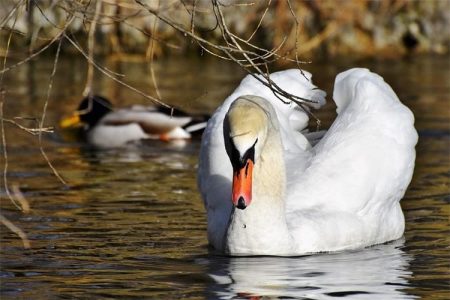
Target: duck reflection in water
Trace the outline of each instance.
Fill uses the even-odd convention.
[[[412,299],[416,297],[408,294],[401,289],[408,284],[408,279],[413,274],[409,269],[410,257],[402,249],[405,240],[401,239],[389,244],[377,245],[363,250],[357,251],[297,257],[292,258],[284,257],[215,257],[209,263],[210,270],[209,275],[214,281],[208,290],[210,299],[257,299],[302,298],[323,299],[339,297],[344,297],[352,299]]]

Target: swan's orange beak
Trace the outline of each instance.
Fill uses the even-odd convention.
[[[241,209],[245,209],[250,203],[252,199],[252,175],[254,163],[251,159],[248,159],[243,167],[239,169],[235,169],[233,173],[232,201],[235,207]]]

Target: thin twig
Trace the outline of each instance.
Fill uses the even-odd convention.
[[[0,23],[0,28],[3,28],[5,25],[15,13],[23,4],[26,0],[23,0],[16,3],[16,4]],[[16,13],[16,17],[17,19],[17,15]]]
[[[90,26],[88,38],[88,54],[91,62],[94,60],[94,54],[95,36],[95,32],[100,12],[102,6],[102,2],[101,0],[97,0],[96,3],[94,18],[93,19]],[[94,71],[94,67],[92,63],[88,63],[88,69],[86,83],[83,93],[84,98],[92,93],[92,87]]]
[[[126,74],[117,72],[108,68],[109,67],[103,66],[102,67],[104,70],[106,72],[111,76],[123,77],[124,79],[126,76]],[[77,44],[79,48],[80,50],[81,48],[82,47],[78,45],[81,44],[77,41],[77,40],[75,36],[72,36],[70,39],[76,44]],[[88,53],[87,53],[83,51],[85,55],[82,56],[88,57]],[[64,33],[64,37],[68,39],[69,39],[67,35],[65,34]],[[94,61],[96,60],[91,60]],[[77,49],[78,51],[78,48]]]
[[[288,6],[291,13],[294,19],[296,25],[295,28],[295,60],[297,64],[297,67],[300,71],[302,75],[305,79],[309,81],[309,80],[305,74],[304,73],[300,66],[298,55],[298,48],[299,50],[298,43],[298,37],[299,33],[300,23],[298,20],[297,15],[296,15],[290,0],[287,0]]]
[[[160,43],[172,49],[180,49],[181,47],[177,45],[170,42],[165,41],[162,39],[154,36],[150,34],[146,31],[137,27],[137,26],[130,23],[126,21],[122,21],[122,24],[126,25],[131,28],[132,28],[137,31],[148,37],[153,39],[159,43]]]
[[[6,67],[5,63],[2,70],[0,70],[0,74],[2,74],[22,65],[28,62],[45,51],[57,41],[60,40],[61,36],[65,34],[65,32],[74,19],[73,15],[70,20],[66,23],[63,29],[46,45],[36,52],[28,56],[24,59],[14,64],[7,67]],[[8,55],[5,55],[5,60],[7,56]]]
[[[24,131],[32,135],[39,135],[40,132],[47,133],[52,133],[54,132],[54,128],[52,126],[48,127],[40,128],[34,128],[26,127],[15,121],[10,119],[2,118],[1,118],[3,122],[5,122],[14,125]],[[28,118],[16,117],[13,119],[26,119]]]
[[[50,24],[54,27],[58,29],[63,29],[61,28],[56,24],[49,19],[40,6],[39,7],[38,1],[33,1],[33,4],[38,10],[41,14],[44,19]]]
[[[51,169],[52,169],[54,175],[59,179],[62,184],[67,185],[66,181],[63,179],[59,173],[54,167],[43,148],[42,141],[42,128],[44,128],[44,124],[49,100],[53,83],[54,76],[56,72],[56,69],[60,51],[61,47],[62,39],[61,39],[58,44],[57,52],[56,53],[52,72],[50,77],[49,84],[47,91],[47,96],[44,105],[39,127],[41,130],[38,135],[39,139],[39,143],[40,151],[42,155]]]
[[[252,56],[259,57],[257,53],[251,51],[240,49],[235,48],[230,45],[225,46],[212,43],[201,37],[195,34],[193,34],[188,30],[184,29],[181,25],[177,24],[173,21],[162,15],[156,10],[143,3],[139,0],[134,1],[144,8],[151,14],[155,16],[162,21],[182,34],[191,38],[202,44],[207,45],[212,48],[222,52],[235,52],[240,54],[242,53],[246,53]]]
[[[263,84],[270,88],[274,92],[275,96],[283,102],[288,103],[282,97],[286,98],[298,104],[301,103],[306,103],[315,104],[315,101],[288,93],[276,85],[267,74],[263,72],[250,56],[260,58],[258,54],[251,51],[245,50],[241,47],[234,36],[228,29],[224,21],[224,17],[219,3],[215,0],[213,0],[213,11],[216,15],[216,19],[220,21],[220,26],[222,30],[222,35],[225,42],[226,46],[217,45],[209,42],[193,33],[189,30],[186,30],[181,26],[161,15],[158,10],[156,10],[143,3],[139,0],[134,0],[150,13],[158,18],[162,21],[178,31],[202,44],[207,45],[220,51],[233,61],[240,65],[245,70]],[[236,53],[242,55],[247,63],[246,65],[232,53]],[[256,74],[262,75],[262,78],[258,77]],[[260,65],[263,65],[267,62],[264,62]]]
[[[232,7],[236,6],[234,7],[245,6],[251,6],[255,5],[255,2],[241,3],[229,3],[227,4],[221,3],[219,0],[218,3],[220,6],[227,7]]]
[[[264,12],[260,19],[258,24],[254,31],[253,32],[250,36],[246,41],[249,42],[253,37],[256,33],[260,27],[268,11],[271,4],[272,0],[269,0]]]
[[[195,18],[196,10],[197,0],[194,0],[193,5],[191,19],[191,30],[192,34],[195,34]]]
[[[248,61],[252,66],[253,70],[258,74],[256,74],[249,69],[244,67],[243,68],[256,79],[266,86],[270,88],[276,97],[285,104],[289,103],[287,101],[281,98],[282,97],[286,98],[294,102],[299,105],[303,110],[303,106],[299,103],[309,103],[314,104],[318,101],[311,100],[306,98],[291,94],[287,92],[282,89],[274,82],[271,79],[268,72],[264,72],[256,65],[252,61],[244,51],[242,54]],[[233,35],[231,35],[229,30],[225,22],[225,18],[222,11],[220,7],[221,6],[217,4],[217,0],[213,0],[213,2],[217,11],[216,15],[220,21],[222,32],[224,40],[228,43],[233,43],[234,46],[240,50],[242,50],[242,48]],[[231,53],[226,52],[227,55],[234,60],[235,60]],[[256,75],[259,74],[263,79]]]
[[[149,62],[150,67],[151,79],[156,92],[156,94],[159,100],[161,100],[162,99],[158,86],[156,79],[154,68],[154,62],[153,64],[154,58],[154,53],[155,41],[154,39],[150,39],[149,52],[149,56],[150,64]],[[153,36],[156,32],[156,28],[158,20],[158,18],[154,17],[154,20],[152,26],[152,34]],[[160,3],[159,0],[158,0],[157,4],[158,8]]]
[[[29,249],[31,247],[30,242],[25,232],[15,225],[5,217],[1,214],[0,215],[0,223],[1,223],[21,238],[23,245],[23,246],[25,249]]]
[[[28,201],[23,194],[17,184],[13,184],[12,187],[13,194],[15,199],[20,203],[22,210],[23,213],[29,213],[30,211],[30,206]]]
[[[11,194],[9,188],[7,175],[8,171],[8,154],[6,145],[6,137],[4,128],[3,115],[3,98],[1,102],[0,100],[0,119],[1,135],[2,139],[3,157],[4,161],[3,176],[3,183],[5,190],[6,194],[12,203],[20,210],[22,209],[20,205],[19,205]],[[4,97],[2,92],[2,98]]]
[[[83,49],[68,36],[64,33],[65,38],[81,53],[84,57],[96,67],[96,69],[114,81],[124,86],[142,96],[162,106],[169,108],[171,108],[171,106],[170,106],[156,98],[149,95],[128,84],[121,80],[116,78],[110,74],[109,74],[107,70],[99,65],[94,61],[90,60],[89,56],[85,53]]]
[[[8,180],[7,176],[8,170],[8,154],[7,149],[6,136],[4,128],[3,115],[3,107],[5,99],[5,95],[6,91],[0,90],[1,95],[0,108],[0,120],[2,143],[4,163],[3,176],[3,182],[6,193],[11,202],[19,209],[21,210],[20,206],[11,195],[8,184]],[[11,29],[7,43],[5,56],[3,62],[3,68],[5,68],[12,37],[12,31]],[[2,72],[0,75],[0,87],[2,90],[3,84],[4,75]],[[14,29],[19,14],[16,14],[12,29]]]

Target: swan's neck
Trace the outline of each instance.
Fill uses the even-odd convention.
[[[232,254],[269,254],[279,253],[281,255],[288,254],[291,243],[291,239],[286,221],[285,208],[285,195],[286,175],[281,140],[277,132],[269,133],[265,145],[262,150],[260,157],[256,162],[253,174],[253,198],[251,204],[244,210],[234,208],[231,214],[229,226],[226,235],[226,251]]]

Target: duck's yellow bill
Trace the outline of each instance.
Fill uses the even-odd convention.
[[[72,116],[68,117],[62,119],[59,124],[61,128],[78,127],[81,125],[81,121],[78,114],[73,114]]]

